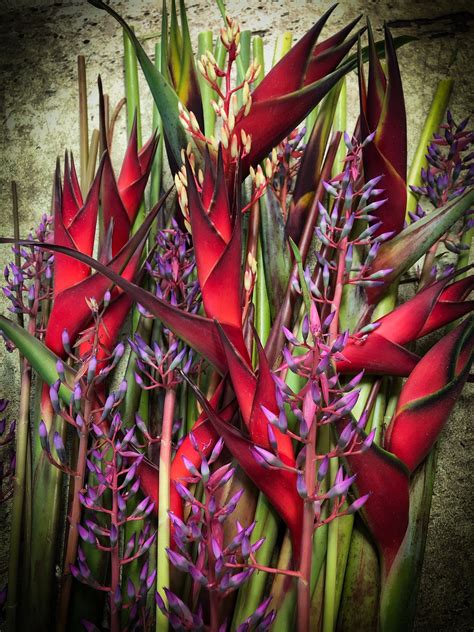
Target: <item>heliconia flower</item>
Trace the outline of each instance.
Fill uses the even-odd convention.
[[[354,485],[359,497],[371,493],[361,511],[382,554],[383,576],[387,575],[404,539],[409,517],[409,476],[428,454],[438,437],[468,376],[473,357],[474,323],[472,318],[466,320],[432,347],[411,373],[402,390],[395,415],[387,430],[384,444],[385,450],[373,444],[363,451],[346,457],[351,472],[357,475]],[[339,420],[337,424],[338,433],[343,433],[345,421]]]
[[[359,499],[369,493],[370,495],[361,509],[361,513],[367,523],[381,554],[383,575],[387,575],[404,539],[408,524],[409,512],[409,473],[403,463],[393,455],[373,443],[370,448],[361,454],[350,454],[345,457],[351,472],[356,476],[353,486]],[[346,422],[343,418],[335,422],[338,433],[343,432]]]
[[[412,472],[429,452],[437,439],[468,377],[473,358],[474,348],[474,320],[471,318],[464,321],[432,347],[422,359],[410,375],[401,392],[396,412],[387,430],[385,443],[387,448],[406,464]]]
[[[450,275],[433,283],[391,312],[374,323],[377,327],[362,340],[350,339],[343,352],[344,359],[337,362],[337,369],[341,372],[355,372],[363,368],[366,373],[372,373],[408,376],[418,363],[419,358],[402,346],[446,325],[471,311],[474,306],[474,301],[463,301],[472,289],[474,281],[473,275],[449,284],[455,275]]]
[[[91,317],[89,307],[85,299],[94,299],[99,305],[109,287],[110,283],[103,275],[95,273],[64,288],[56,295],[48,322],[45,339],[46,345],[60,357],[64,357],[65,352],[62,340],[64,328],[67,327],[70,344],[74,344],[78,334],[86,327]],[[139,261],[141,249],[144,244],[149,229],[161,206],[162,200],[147,217],[138,231],[109,263],[107,267],[117,273],[121,273],[123,277],[129,280],[133,278],[136,272]],[[123,315],[123,311],[116,307],[110,311],[116,316]],[[52,249],[56,249],[58,244],[52,244]],[[78,256],[85,254],[76,250]],[[111,318],[109,318],[109,326],[113,325]],[[111,308],[112,304],[106,310]]]
[[[237,192],[238,186],[226,185],[222,152],[220,147],[215,171],[208,152],[206,155],[202,191],[198,191],[194,174],[188,160],[186,165],[187,183],[186,189],[198,278],[200,285],[204,309],[208,318],[218,321],[232,341],[249,362],[242,335],[241,282],[241,220],[240,201]]]
[[[53,240],[55,244],[65,246],[92,256],[95,235],[99,202],[99,193],[104,161],[102,160],[85,202],[82,197],[72,156],[70,161],[66,153],[63,185],[61,186],[60,166],[58,161],[54,178],[53,199],[53,213],[54,221]],[[64,255],[57,254],[54,260],[54,283],[53,288],[55,298],[62,291],[87,277],[90,272],[90,268],[82,263]]]
[[[374,140],[363,147],[364,172],[366,181],[382,174],[383,198],[388,198],[386,202],[372,213],[382,222],[375,235],[391,231],[400,232],[403,227],[405,219],[407,190],[406,181],[407,147],[406,116],[402,84],[393,40],[389,30],[385,26],[386,74],[384,72],[377,54],[371,28],[369,23],[369,79],[367,89],[361,62],[359,67],[360,111],[360,132],[362,141],[371,134],[375,133]]]
[[[269,151],[291,132],[298,124],[319,102],[348,70],[344,65],[337,67],[357,40],[360,31],[346,41],[346,37],[358,21],[358,18],[330,38],[316,46],[316,42],[326,22],[336,6],[334,4],[263,79],[251,94],[251,106],[248,115],[244,116],[245,104],[237,115],[234,132],[239,140],[243,129],[252,138],[250,153],[243,159],[243,173],[247,172],[250,165],[255,165],[267,155]]]
[[[296,473],[281,468],[267,469],[255,458],[255,442],[244,437],[237,428],[221,418],[210,405],[195,386],[190,383],[207,416],[218,435],[223,438],[226,446],[255,485],[267,496],[277,512],[281,515],[291,532],[295,558],[298,559],[301,541],[303,501],[296,488]],[[282,453],[281,460],[289,465],[286,455]],[[265,442],[268,446],[268,438],[266,437]],[[261,387],[263,391],[267,387]]]
[[[118,179],[116,180],[112,166],[109,151],[105,153],[103,161],[103,171],[101,183],[101,199],[104,218],[105,232],[112,224],[112,257],[128,242],[132,226],[140,206],[151,169],[158,140],[156,135],[152,136],[142,148],[138,151],[137,138],[137,119],[136,114]]]

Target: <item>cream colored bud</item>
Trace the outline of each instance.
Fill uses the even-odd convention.
[[[215,114],[218,116],[220,112],[220,108],[216,101],[212,100],[211,101],[211,105],[214,110]]]
[[[231,154],[232,158],[238,158],[239,155],[238,142],[237,136],[234,133],[232,137],[231,148]]]
[[[214,82],[217,80],[217,76],[213,65],[209,64],[207,67],[207,75],[209,79],[213,82]]]
[[[221,39],[224,46],[227,47],[229,46],[229,41],[226,29],[222,28],[220,33],[221,35]]]
[[[211,137],[209,139],[209,143],[213,149],[217,152],[218,150],[218,143],[216,139],[212,134]]]
[[[206,50],[206,55],[210,63],[216,66],[217,64],[216,60],[213,54],[210,50]]]
[[[264,165],[265,165],[265,174],[267,179],[269,179],[271,178],[273,174],[272,163],[269,158],[266,158]]]
[[[192,231],[190,222],[186,219],[185,219],[184,223],[187,230],[191,235],[192,233]]]
[[[181,189],[183,186],[183,185],[180,178],[178,173],[174,175],[174,180],[178,195],[180,194]]]
[[[245,272],[244,277],[244,287],[247,292],[250,291],[252,284],[252,275],[251,271],[247,269]]]
[[[248,100],[245,106],[244,112],[244,116],[248,116],[249,113],[251,108],[252,103],[252,99],[251,94],[248,98]]]
[[[198,181],[201,186],[203,185],[204,179],[204,175],[202,170],[201,167],[198,171]]]
[[[245,147],[247,140],[247,135],[245,131],[245,130],[242,129],[241,132],[241,137],[242,145],[244,145]]]
[[[229,142],[229,138],[226,130],[223,127],[222,132],[222,139],[221,137],[222,146],[226,149],[228,148]]]
[[[252,180],[255,181],[256,177],[256,174],[254,169],[251,165],[249,168],[249,172]]]
[[[255,178],[255,184],[258,188],[265,185],[266,184],[266,180],[261,167],[262,166],[258,165]]]
[[[178,175],[180,181],[184,187],[187,187],[188,182],[187,181],[186,172],[184,167],[178,172],[177,176]]]
[[[204,65],[201,60],[198,60],[197,63],[197,68],[201,75],[206,76],[206,71]]]
[[[228,122],[229,133],[231,133],[234,128],[235,124],[235,116],[232,110],[232,108],[230,108],[227,122]]]
[[[245,144],[245,150],[246,154],[249,154],[251,149],[251,137],[252,136],[248,135],[247,140]]]
[[[245,81],[242,90],[242,102],[244,106],[246,105],[250,96],[250,89],[249,85],[247,81]]]
[[[278,163],[278,157],[276,148],[273,148],[272,151],[271,157],[273,165],[275,165],[275,167]]]
[[[184,149],[181,149],[180,155],[181,157],[182,163],[185,163],[186,161],[186,154]]]
[[[249,82],[251,79],[253,72],[254,66],[254,62],[251,62],[245,74],[245,81]]]
[[[233,41],[233,31],[231,27],[229,26],[226,31],[227,37],[229,43]]]
[[[181,206],[187,207],[188,203],[188,198],[186,189],[183,187],[181,190],[179,197]]]
[[[235,33],[235,37],[234,37],[236,45],[239,46],[240,46],[240,31],[238,31]]]
[[[189,141],[186,148],[186,153],[189,158],[191,157],[192,153],[192,145],[191,141]]]
[[[236,50],[236,55],[240,55],[241,47],[240,42],[238,45],[237,43]]]
[[[195,115],[193,112],[190,112],[190,123],[193,131],[195,132],[199,132],[200,130],[199,124]]]

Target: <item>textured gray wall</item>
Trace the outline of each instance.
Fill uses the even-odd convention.
[[[0,0],[0,217],[2,234],[11,234],[10,211],[10,180],[18,181],[23,236],[35,225],[41,213],[49,211],[52,176],[56,157],[70,147],[78,157],[78,134],[76,56],[82,53],[86,58],[89,84],[90,128],[97,126],[97,94],[95,80],[99,71],[113,105],[122,97],[122,34],[112,19],[81,0],[54,3],[46,0]],[[471,500],[473,436],[469,405],[473,401],[465,393],[442,436],[419,608],[417,630],[425,632],[467,631],[473,628],[472,598],[473,572],[472,556],[473,516]],[[370,15],[379,36],[383,21],[429,19],[394,31],[420,35],[421,40],[403,48],[399,54],[407,103],[410,157],[413,151],[438,80],[448,75],[456,79],[452,102],[453,113],[461,118],[471,112],[473,95],[471,37],[473,1],[342,0],[329,24],[328,32],[333,32],[358,14]],[[294,0],[241,1],[228,3],[231,15],[239,17],[243,29],[253,29],[264,36],[269,58],[276,33],[291,29],[299,37],[328,6],[329,2]],[[160,25],[159,1],[155,0],[113,0],[112,5],[134,25],[137,36],[158,32]],[[213,2],[188,0],[188,15],[194,42],[200,30],[212,28],[216,31],[221,21]],[[0,376],[0,395],[16,402],[17,356],[4,354],[2,349],[2,372]],[[356,117],[357,99],[355,77],[349,77],[350,129]],[[150,127],[150,98],[142,82],[145,137]],[[119,134],[123,129],[123,116],[113,144],[117,160],[124,148]],[[0,575],[6,568],[5,546],[0,553]],[[10,255],[4,246],[0,252],[1,268]],[[146,44],[150,51],[155,40],[151,39]]]

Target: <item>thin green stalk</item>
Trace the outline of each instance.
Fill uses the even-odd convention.
[[[87,169],[89,161],[89,145],[88,122],[87,86],[85,59],[83,55],[79,55],[77,59],[78,65],[79,110],[80,149],[80,180],[82,193],[86,196],[87,190]]]
[[[159,466],[159,494],[158,521],[157,558],[157,589],[166,604],[167,600],[162,587],[170,587],[170,570],[167,550],[170,546],[170,523],[169,519],[170,499],[170,479],[172,436],[172,429],[176,398],[176,391],[174,387],[166,389],[161,436]],[[156,632],[166,632],[168,628],[168,619],[157,606],[156,611]]]
[[[127,105],[127,130],[129,135],[134,122],[135,114],[137,119],[137,137],[138,147],[140,148],[142,144],[141,119],[138,73],[138,66],[137,59],[134,48],[127,34],[124,29],[123,34],[124,59],[125,93]]]
[[[444,118],[451,94],[454,82],[452,79],[443,79],[439,82],[435,92],[432,103],[423,128],[418,145],[413,158],[407,179],[408,192],[407,203],[407,213],[416,211],[417,203],[417,196],[410,191],[410,186],[421,186],[421,169],[426,168],[427,164],[426,155],[428,146],[431,142],[434,133],[438,132],[440,126]]]
[[[201,93],[204,121],[204,132],[207,137],[209,137],[214,134],[215,120],[215,112],[210,101],[216,97],[215,93],[209,84],[199,72],[197,74]],[[212,31],[204,31],[198,34],[198,56],[199,58],[208,51],[213,51],[213,36]]]
[[[159,137],[158,145],[151,169],[150,196],[150,209],[158,202],[161,194],[163,171],[164,134],[162,121],[157,108],[154,103],[152,117],[152,129],[158,131]],[[159,71],[161,68],[161,44],[159,41],[155,46],[155,64]]]
[[[275,45],[274,50],[272,61],[272,66],[274,66],[280,61],[282,57],[288,53],[291,48],[293,39],[293,35],[291,31],[286,31],[283,33],[278,35]]]
[[[39,446],[40,452],[33,474],[32,525],[32,531],[33,537],[31,549],[30,578],[30,596],[28,617],[32,628],[39,632],[49,632],[52,619],[53,598],[56,587],[55,574],[56,556],[59,536],[58,532],[62,491],[62,472],[51,464]],[[42,418],[49,433],[53,427],[60,435],[64,435],[64,421],[59,417],[55,417],[53,410],[48,406],[44,406],[42,412]],[[38,430],[39,419],[34,427],[34,443],[39,445]]]
[[[325,583],[323,601],[324,605],[323,624],[323,632],[333,632],[335,625],[337,611],[336,610],[336,585],[338,552],[338,519],[329,522],[328,528]],[[330,459],[329,470],[329,476],[331,482],[335,479],[339,465],[339,458]]]
[[[26,470],[29,424],[29,417],[31,385],[31,364],[23,357],[23,365],[20,392],[20,405],[16,433],[16,457],[15,474],[13,488],[13,497],[11,513],[11,523],[9,557],[8,578],[8,591],[6,607],[6,629],[11,632],[15,632],[18,601],[18,585],[20,561],[20,551],[23,528],[23,511],[26,483]]]
[[[343,77],[340,81],[340,91],[335,113],[333,123],[333,132],[338,131],[344,133],[347,128],[347,88],[346,77]],[[346,149],[343,138],[341,138],[332,170],[332,175],[334,176],[342,172],[344,167],[344,159],[346,155]]]

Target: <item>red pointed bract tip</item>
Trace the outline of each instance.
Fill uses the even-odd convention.
[[[421,360],[412,372],[402,390],[395,415],[387,430],[386,439],[386,447],[403,461],[412,472],[427,455],[432,448],[449,416],[454,405],[468,377],[473,358],[474,344],[474,319],[470,318],[462,323],[433,346]]]

